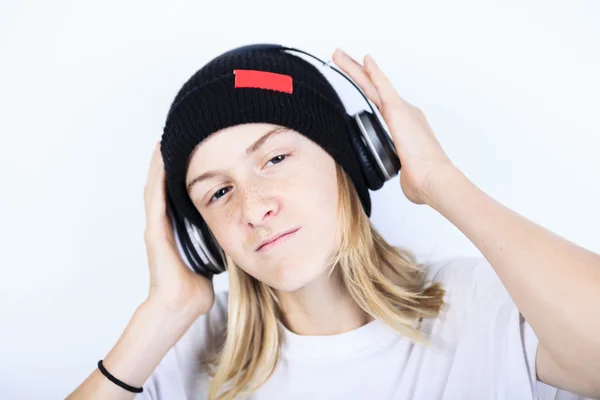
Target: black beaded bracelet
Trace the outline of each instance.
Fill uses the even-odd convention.
[[[142,387],[139,388],[133,387],[119,380],[112,375],[107,371],[103,365],[102,360],[99,360],[97,365],[99,369],[102,373],[104,375],[111,381],[121,387],[131,392],[138,393],[144,392]]]

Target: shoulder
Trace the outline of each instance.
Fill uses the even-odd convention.
[[[219,340],[223,337],[227,327],[229,291],[221,291],[215,293],[215,297],[213,305],[208,313],[199,317],[198,318],[175,346],[175,352],[179,349],[193,349],[204,352],[212,350],[213,347],[218,345]]]
[[[463,325],[474,319],[480,320],[484,316],[489,319],[502,308],[514,308],[514,303],[494,270],[487,260],[482,256],[455,256],[431,261],[422,262],[429,283],[438,282],[445,291],[445,306],[447,313],[446,318],[458,324]]]
[[[452,347],[454,366],[478,378],[477,382],[487,385],[498,393],[504,392],[507,398],[537,398],[535,358],[539,341],[532,329],[523,317],[490,263],[483,257],[466,257],[460,256],[423,263],[430,281],[442,284],[446,290],[446,308],[437,326],[438,340]]]
[[[438,282],[448,291],[459,293],[476,297],[482,294],[482,292],[503,296],[507,294],[495,271],[486,259],[482,256],[454,256],[432,261],[427,261],[422,263],[426,272],[428,281],[434,282]]]
[[[483,256],[452,256],[434,260],[427,260],[422,263],[426,270],[429,277],[433,280],[446,282],[450,282],[459,277],[466,275],[468,276],[481,269],[491,267],[487,261]]]

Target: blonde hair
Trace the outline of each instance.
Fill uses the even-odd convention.
[[[336,164],[339,192],[338,225],[341,241],[339,250],[331,262],[328,276],[335,271],[340,278],[342,284],[354,300],[364,311],[374,318],[380,319],[408,339],[427,346],[427,340],[419,329],[422,318],[437,317],[444,304],[444,291],[438,283],[426,285],[426,272],[411,252],[388,244],[374,227],[364,211],[353,184],[341,167]],[[249,275],[239,267],[227,256],[227,267],[229,275],[228,320],[222,340],[213,354],[207,356],[207,369],[212,378],[208,398],[212,400],[226,400],[245,397],[258,389],[269,379],[274,371],[280,356],[280,334],[278,324],[281,315],[278,300],[270,287]]]

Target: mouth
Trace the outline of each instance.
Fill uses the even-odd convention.
[[[257,247],[256,252],[264,252],[269,250],[275,246],[282,243],[291,237],[295,233],[301,228],[297,227],[273,236],[270,238],[264,241]]]

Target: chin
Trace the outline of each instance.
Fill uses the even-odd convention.
[[[289,293],[294,292],[304,287],[309,282],[287,281],[282,282],[280,281],[276,281],[269,285],[270,286],[275,290],[279,292],[284,292]]]
[[[326,270],[307,270],[306,265],[322,265],[314,263],[310,264],[302,263],[301,265],[295,263],[293,264],[283,264],[275,267],[271,274],[266,278],[264,282],[274,289],[281,292],[293,292],[303,288],[326,274]]]

